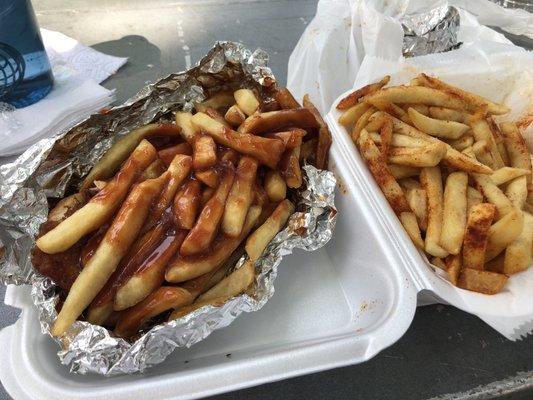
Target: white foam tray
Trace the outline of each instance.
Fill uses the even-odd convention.
[[[423,277],[412,266],[421,259],[397,221],[389,216],[388,205],[359,159],[351,143],[336,122],[337,114],[333,110],[328,119],[334,138],[330,164],[340,183],[336,198],[339,215],[334,236],[324,249],[311,253],[300,251],[283,259],[275,285],[276,293],[264,308],[256,313],[244,314],[230,326],[215,332],[204,341],[190,348],[177,350],[163,363],[140,374],[108,378],[92,375],[85,376],[70,374],[65,366],[60,365],[56,355],[57,345],[46,336],[41,334],[36,313],[26,288],[9,287],[5,302],[23,310],[16,324],[0,332],[0,380],[14,399],[134,399],[157,395],[157,399],[179,399],[196,398],[368,360],[400,338],[408,328],[414,316],[418,291],[429,286]]]

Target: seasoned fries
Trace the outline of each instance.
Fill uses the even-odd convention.
[[[359,149],[377,183],[383,192],[389,203],[398,216],[403,212],[407,212],[411,211],[409,205],[401,188],[389,169],[380,151],[371,139],[367,131],[363,129],[357,141]]]
[[[463,246],[463,264],[472,269],[483,270],[485,261],[485,255],[490,227],[495,215],[495,206],[488,203],[482,203],[472,207],[469,213]]]
[[[461,288],[487,294],[496,294],[502,290],[509,275],[525,270],[532,264],[533,210],[532,159],[518,126],[511,122],[496,123],[500,118],[492,118],[510,112],[506,106],[461,89],[421,73],[410,81],[410,85],[386,87],[390,77],[355,91],[344,98],[337,105],[340,115],[338,120],[354,143],[388,202],[416,247],[423,250],[433,265],[445,271],[450,282]]]
[[[205,304],[220,305],[247,290],[255,281],[255,264],[276,234],[282,230],[295,210],[292,200],[297,200],[303,183],[301,167],[305,162],[321,169],[327,167],[331,135],[324,120],[306,95],[301,106],[286,88],[261,93],[257,89],[241,88],[233,92],[215,92],[189,112],[173,110],[176,123],[147,125],[134,130],[120,138],[93,168],[82,183],[80,192],[65,197],[50,211],[47,223],[43,224],[32,255],[33,264],[42,273],[58,282],[64,302],[58,308],[58,316],[51,331],[56,336],[62,336],[77,319],[113,329],[115,335],[130,339],[169,315],[184,315]],[[241,257],[246,259],[239,269],[234,268]],[[388,136],[392,140],[392,124],[388,121]]]
[[[420,113],[413,108],[408,108],[408,114],[410,119],[415,127],[428,134],[437,137],[447,139],[459,139],[465,132],[469,130],[469,126],[458,122],[430,118]]]
[[[467,217],[467,191],[468,177],[466,173],[462,172],[453,172],[447,177],[444,192],[444,198],[443,221],[440,241],[440,245],[451,254],[456,255],[460,252],[463,241]]]

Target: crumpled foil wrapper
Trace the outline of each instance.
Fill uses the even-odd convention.
[[[170,75],[145,88],[124,104],[100,114],[93,115],[67,132],[58,134],[55,138],[45,139],[30,148],[13,163],[0,166],[0,282],[6,284],[32,284],[31,294],[38,311],[42,332],[48,334],[57,314],[55,308],[58,298],[55,283],[33,269],[30,255],[39,226],[46,221],[48,210],[47,197],[60,197],[76,191],[81,179],[108,148],[122,135],[134,128],[151,122],[171,120],[173,111],[191,108],[194,102],[203,100],[212,92],[224,89],[235,89],[243,86],[256,88],[267,101],[276,82],[266,65],[268,57],[262,50],[250,51],[238,43],[222,42],[216,44],[197,66],[187,71]],[[334,205],[335,178],[331,172],[319,170],[311,166],[304,166],[304,183],[298,197],[297,210],[290,218],[286,228],[275,237],[263,255],[256,263],[256,278],[254,284],[245,294],[232,298],[220,307],[205,306],[181,318],[155,326],[131,343],[123,339],[115,337],[105,328],[80,321],[76,322],[64,336],[56,340],[61,348],[58,355],[62,363],[68,366],[71,372],[84,374],[89,372],[108,376],[138,372],[163,361],[176,347],[189,347],[205,338],[213,331],[228,325],[243,312],[258,311],[274,293],[274,282],[281,259],[295,248],[313,251],[325,245],[332,236],[337,212]],[[239,268],[245,260],[244,255],[235,266]]]
[[[404,57],[410,57],[448,51],[458,48],[461,44],[457,40],[457,34],[460,24],[460,16],[456,8],[447,5],[443,5],[425,12],[415,13],[404,15],[400,21],[404,30],[403,53]]]

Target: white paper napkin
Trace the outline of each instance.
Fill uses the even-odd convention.
[[[114,73],[125,63],[127,59],[104,54],[81,44],[75,40],[58,32],[41,29],[43,42],[48,54],[54,74],[54,86],[50,94],[40,101],[30,106],[20,109],[14,109],[3,103],[0,107],[0,156],[4,157],[22,153],[25,149],[43,138],[60,134],[87,117],[110,103],[114,100],[113,92],[102,87],[98,84]]]

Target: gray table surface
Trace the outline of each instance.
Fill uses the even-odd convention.
[[[104,83],[105,88],[116,89],[117,102],[125,100],[146,84],[169,73],[184,69],[204,55],[216,40],[240,41],[250,48],[262,47],[270,54],[270,65],[281,83],[285,83],[288,58],[299,37],[315,13],[316,0],[219,0],[182,1],[170,0],[33,0],[40,26],[60,31],[98,50],[112,55],[129,57],[128,64]],[[533,399],[533,362],[533,337],[515,343],[508,341],[477,318],[450,307],[436,305],[419,308],[412,325],[404,337],[369,362],[264,385],[219,396],[216,399],[301,399],[347,399],[428,399],[436,396],[440,399],[486,398]],[[15,323],[18,314],[16,310],[0,303],[0,328]],[[10,398],[0,385],[0,400]],[[531,45],[522,38],[513,38],[523,45]],[[0,299],[4,294],[4,287],[0,286]]]

